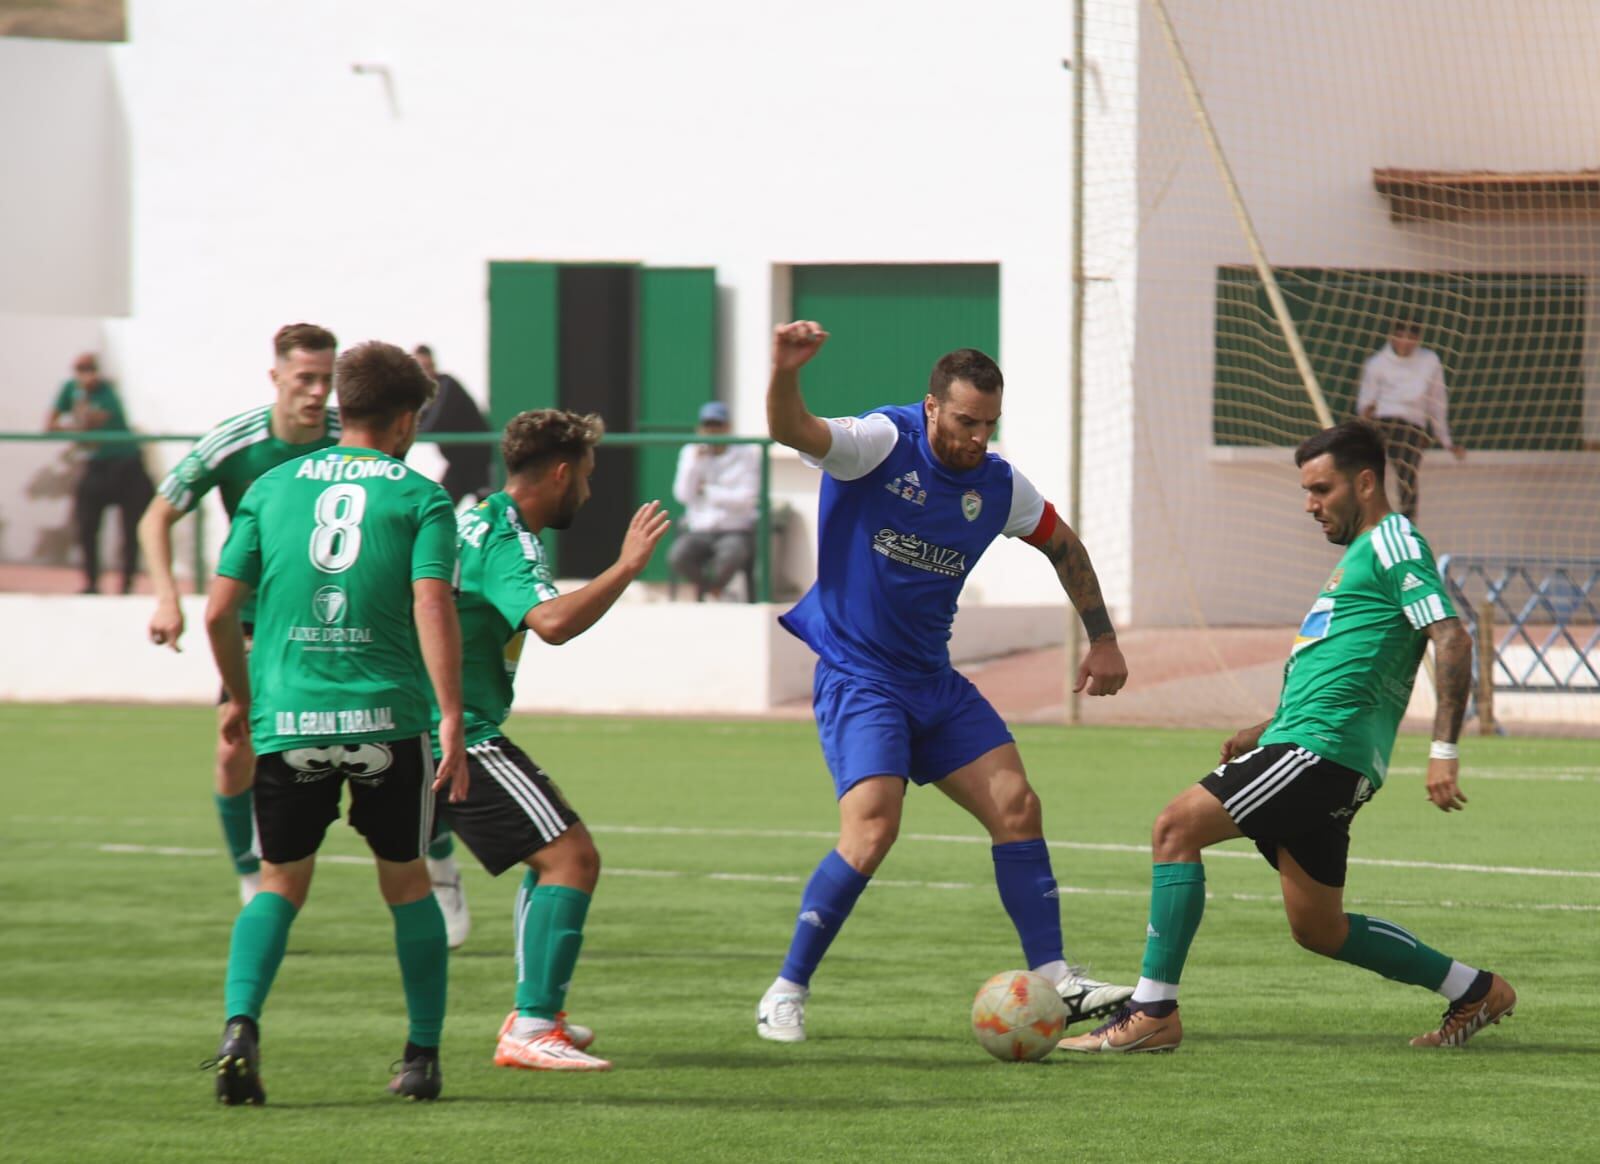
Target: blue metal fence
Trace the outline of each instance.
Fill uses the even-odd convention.
[[[1583,693],[1600,695],[1600,558],[1478,556],[1451,554],[1439,559],[1440,572],[1475,643],[1475,668],[1485,659],[1491,660],[1493,687],[1502,691],[1540,693]],[[1481,632],[1476,612],[1488,608],[1493,618]],[[1491,642],[1478,644],[1479,633],[1487,633]]]

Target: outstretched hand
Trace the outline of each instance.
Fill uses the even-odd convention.
[[[773,367],[775,371],[795,371],[808,362],[828,339],[830,335],[815,321],[795,321],[775,328],[773,350]]]
[[[626,532],[618,561],[636,576],[644,570],[665,533],[671,526],[670,518],[658,500],[652,500],[639,508],[634,515]]]

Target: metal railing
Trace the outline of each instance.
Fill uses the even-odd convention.
[[[761,448],[753,600],[764,603],[772,601],[772,570],[771,439],[766,437],[722,436],[694,433],[606,433],[601,444],[607,448],[638,448],[700,444],[723,445],[755,445]],[[0,432],[0,442],[84,444],[117,443],[145,445],[163,443],[194,443],[205,434],[152,434],[124,431]],[[199,506],[192,512],[196,522],[192,567],[196,591],[203,589],[210,570],[205,550],[206,510]],[[418,443],[449,445],[488,445],[497,448],[500,440],[499,432],[424,433]],[[498,457],[494,458],[494,480],[499,480],[504,473]]]
[[[1548,692],[1600,694],[1600,558],[1480,556],[1450,554],[1439,559],[1439,570],[1477,649],[1473,652],[1481,690],[1486,686],[1495,690],[1532,693]],[[1484,660],[1488,660],[1489,672],[1487,685],[1481,672]],[[1496,643],[1496,628],[1503,625],[1507,629]]]

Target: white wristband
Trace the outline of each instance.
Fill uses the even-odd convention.
[[[1429,753],[1430,759],[1451,760],[1459,760],[1459,749],[1456,743],[1434,740],[1431,744]]]

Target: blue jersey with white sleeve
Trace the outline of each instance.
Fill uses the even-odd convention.
[[[937,675],[950,669],[948,645],[959,596],[969,573],[997,536],[1033,536],[1046,521],[1046,505],[1035,488],[1004,459],[991,452],[977,468],[954,471],[938,460],[927,439],[923,404],[877,408],[859,417],[830,420],[834,444],[817,465],[826,472],[819,495],[818,580],[796,606],[779,618],[781,625],[807,643],[825,663],[849,674],[893,681]]]

